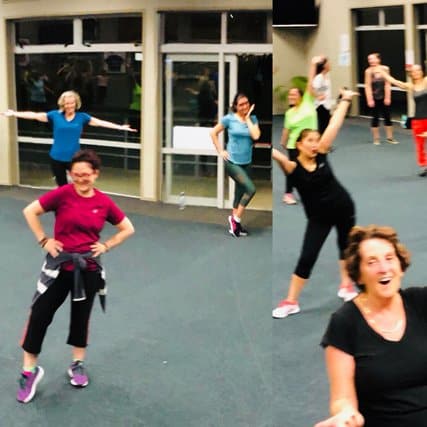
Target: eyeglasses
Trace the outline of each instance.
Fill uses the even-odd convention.
[[[74,178],[88,178],[94,174],[94,171],[90,173],[79,173],[71,172],[70,175]]]
[[[245,101],[245,102],[238,103],[237,106],[239,107],[244,106],[249,104],[249,101]]]

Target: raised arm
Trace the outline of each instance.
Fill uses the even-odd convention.
[[[313,86],[313,81],[316,74],[316,68],[318,63],[322,61],[325,58],[321,56],[314,56],[311,60],[308,72],[308,80],[306,90],[308,92],[314,97],[316,96],[315,90]]]
[[[287,175],[291,173],[295,170],[296,166],[296,162],[289,160],[289,158],[284,154],[278,150],[274,148],[272,150],[272,159],[276,161],[283,171]]]
[[[21,112],[10,109],[2,113],[5,117],[14,117],[22,119],[32,120],[36,120],[42,122],[48,122],[47,114],[45,112],[41,112],[23,111]]]
[[[95,117],[91,117],[91,119],[88,124],[92,126],[101,127],[118,130],[124,131],[137,132],[137,130],[132,128],[131,128],[129,124],[117,124],[112,122],[99,119]]]
[[[351,90],[344,90],[340,92],[342,97],[331,118],[327,127],[322,135],[320,139],[320,152],[327,153],[329,149],[336,137],[344,121],[346,114],[351,103],[352,97],[358,95],[358,93]]]
[[[330,387],[330,411],[331,417],[323,421],[316,424],[315,427],[361,427],[365,424],[363,417],[358,410],[358,404],[355,386],[355,362],[353,356],[342,351],[332,346],[328,346],[325,351],[326,364]]]
[[[248,127],[249,132],[251,137],[254,141],[259,139],[261,134],[260,130],[259,125],[251,121],[251,114],[255,106],[253,103],[250,107],[248,112],[245,117],[245,121]]]

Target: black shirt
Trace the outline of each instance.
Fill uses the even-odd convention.
[[[292,182],[299,192],[307,217],[333,221],[343,214],[354,215],[354,207],[353,202],[349,194],[336,178],[328,162],[326,154],[318,154],[316,157],[316,166],[315,170],[311,172],[307,170],[296,160],[297,165],[294,171],[290,174]]]
[[[322,347],[333,346],[353,356],[356,364],[355,379],[359,410],[365,418],[365,427],[425,427],[427,423],[427,288],[410,288],[401,291],[406,315],[406,327],[403,337],[397,342],[387,340],[371,328],[353,302],[346,303],[332,315],[329,325],[321,343]]]

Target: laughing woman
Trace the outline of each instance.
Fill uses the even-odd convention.
[[[44,372],[37,362],[45,335],[57,309],[61,306],[69,294],[71,295],[71,313],[67,343],[72,346],[72,362],[68,370],[71,385],[78,387],[86,387],[89,381],[84,363],[88,341],[88,330],[90,314],[96,294],[105,294],[104,274],[99,257],[120,244],[135,232],[132,223],[109,197],[94,187],[100,168],[100,160],[92,150],[83,150],[76,153],[71,161],[70,172],[73,183],[59,187],[46,193],[26,207],[23,212],[29,226],[39,244],[47,253],[21,343],[23,350],[23,369],[21,374],[17,396],[18,402],[27,403],[33,399],[38,384]],[[39,217],[47,212],[55,212],[55,222],[53,238],[46,235]],[[106,221],[116,226],[117,232],[102,243],[99,236]]]
[[[259,139],[260,135],[260,131],[256,116],[251,114],[254,108],[253,104],[251,105],[246,95],[242,93],[238,93],[234,98],[231,109],[232,111],[224,117],[212,130],[210,134],[213,142],[218,153],[225,161],[225,168],[228,174],[235,182],[235,191],[232,214],[228,217],[229,233],[236,237],[248,235],[247,230],[242,227],[241,222],[242,217],[247,206],[255,194],[256,190],[255,186],[251,178],[251,167],[252,161],[253,141]],[[226,129],[228,130],[228,140],[226,149],[223,148],[219,140],[219,134]]]
[[[427,376],[426,372],[427,348],[427,287],[401,288],[403,276],[410,263],[410,253],[400,242],[396,232],[392,227],[371,225],[366,227],[354,227],[349,237],[349,244],[346,250],[346,265],[349,274],[362,290],[359,296],[352,301],[345,304],[333,314],[321,343],[325,350],[326,365],[330,383],[330,419],[317,423],[316,427],[425,427],[427,418]]]

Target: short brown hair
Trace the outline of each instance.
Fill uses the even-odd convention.
[[[404,245],[399,241],[396,230],[389,226],[367,225],[369,226],[354,226],[349,234],[348,241],[348,245],[344,253],[346,265],[346,268],[350,277],[362,291],[364,289],[364,285],[358,283],[360,275],[360,264],[361,260],[360,249],[360,244],[364,241],[370,239],[382,239],[391,243],[394,248],[400,263],[402,271],[406,271],[410,264],[410,253]]]
[[[84,149],[79,151],[74,154],[71,161],[70,168],[70,170],[75,163],[84,162],[89,163],[94,170],[99,170],[101,165],[101,161],[99,157],[94,150],[90,149]]]

